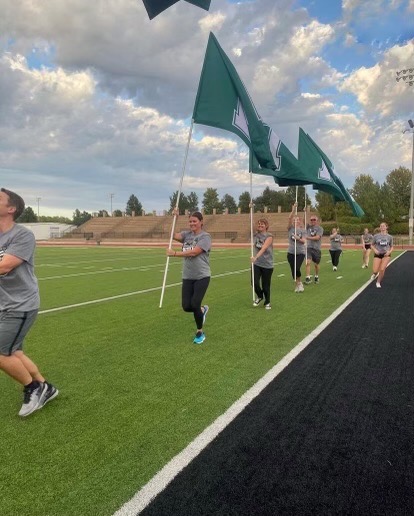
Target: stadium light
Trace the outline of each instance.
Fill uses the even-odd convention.
[[[112,218],[113,214],[112,202],[115,194],[113,193],[111,193],[109,194],[110,198],[110,212]]]
[[[413,219],[414,213],[414,209],[413,205],[414,201],[414,123],[411,119],[407,121],[410,129],[405,129],[403,132],[404,135],[407,132],[411,132],[413,137],[412,142],[413,140],[412,147],[412,159],[411,180],[410,206],[409,213],[409,245],[411,246],[413,242],[413,225],[414,221]]]
[[[409,86],[414,86],[414,68],[408,68],[396,72],[396,81],[398,82],[402,81]]]
[[[39,219],[40,209],[40,203],[41,197],[36,197],[37,205],[37,215]]]

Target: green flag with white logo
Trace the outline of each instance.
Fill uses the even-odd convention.
[[[342,201],[347,202],[351,208],[355,216],[362,217],[365,213],[347,190],[338,176],[334,172],[334,166],[327,156],[313,140],[313,139],[300,128],[299,131],[299,147],[298,152],[299,162],[303,170],[310,174],[315,176],[315,180],[312,184],[314,189],[323,191],[332,195],[336,201]]]
[[[193,113],[193,122],[220,128],[232,132],[241,138],[254,154],[255,162],[269,175],[273,175],[271,171],[276,170],[278,158],[274,153],[278,150],[270,145],[273,140],[271,128],[263,123],[244,85],[231,61],[220,46],[215,36],[210,32]]]

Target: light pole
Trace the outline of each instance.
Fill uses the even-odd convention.
[[[413,218],[414,214],[414,209],[413,205],[414,201],[414,123],[411,119],[407,121],[411,129],[405,129],[403,132],[404,135],[407,132],[411,132],[413,137],[412,152],[412,156],[411,179],[411,189],[410,198],[409,219],[409,245],[412,245],[413,241],[413,226],[414,222]]]
[[[114,193],[111,193],[109,194],[110,198],[110,209],[111,217],[113,216],[113,212],[112,203],[114,195]]]
[[[40,203],[41,197],[37,197],[36,199],[37,203],[37,215],[39,219],[40,207]]]

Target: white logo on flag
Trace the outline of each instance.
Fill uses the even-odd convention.
[[[326,181],[332,181],[332,179],[328,169],[327,168],[324,161],[322,159],[322,165],[320,169],[319,170],[319,179],[322,179]]]
[[[272,156],[274,160],[276,170],[280,170],[282,158],[279,153],[281,144],[282,143],[280,139],[276,133],[270,128],[269,129],[269,145]]]
[[[248,124],[246,116],[241,102],[239,98],[237,102],[237,107],[234,111],[234,113],[232,125],[235,127],[244,134],[249,141],[250,141],[250,137],[248,128]]]

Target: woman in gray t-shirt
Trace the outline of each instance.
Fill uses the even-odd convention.
[[[293,203],[292,210],[289,216],[288,227],[288,241],[287,260],[290,266],[292,277],[295,282],[295,292],[298,293],[305,292],[301,278],[301,267],[305,259],[306,251],[306,241],[307,231],[304,226],[302,218],[297,215],[297,203]]]
[[[373,265],[373,273],[370,279],[376,279],[376,287],[381,289],[381,283],[385,273],[385,271],[390,260],[393,249],[393,237],[388,234],[388,225],[384,222],[380,224],[380,232],[374,235],[372,246],[374,254]]]
[[[268,232],[269,224],[267,220],[263,218],[258,220],[257,225],[257,231],[253,239],[253,256],[250,258],[253,265],[254,289],[257,296],[252,306],[258,306],[264,297],[264,305],[267,310],[271,309],[270,298],[271,279],[273,271],[273,236]]]
[[[200,344],[204,342],[205,338],[203,327],[209,307],[201,304],[209,285],[211,274],[209,261],[209,257],[211,248],[211,238],[209,234],[203,230],[203,215],[199,212],[194,212],[189,218],[189,222],[190,230],[174,233],[173,239],[182,243],[182,247],[181,251],[176,251],[170,248],[167,249],[167,255],[171,257],[179,257],[184,259],[182,280],[182,306],[184,311],[193,313],[196,326],[196,334],[193,340],[194,344]]]
[[[337,268],[339,264],[339,259],[342,252],[342,243],[343,239],[339,232],[338,228],[334,227],[331,232],[330,239],[330,247],[329,252],[331,256],[331,260],[333,268],[333,271],[337,271]]]

